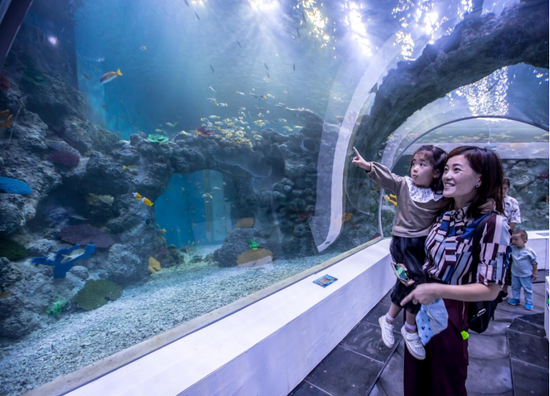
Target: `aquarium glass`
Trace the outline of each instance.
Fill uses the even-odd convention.
[[[490,148],[501,156],[512,187],[509,193],[520,201],[524,229],[548,230],[548,46],[540,45],[548,34],[548,21],[538,4],[507,0],[382,0],[92,0],[5,0],[0,2],[0,49],[8,54],[0,63],[0,366],[1,395],[18,395],[110,357],[119,352],[286,280],[296,281],[314,267],[339,260],[354,249],[390,236],[396,197],[373,183],[363,170],[352,164],[355,146],[367,161],[378,161],[402,177],[408,175],[411,156],[421,144],[436,144],[447,150],[464,143]]]

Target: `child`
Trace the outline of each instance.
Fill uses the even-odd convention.
[[[504,210],[504,214],[508,220],[508,224],[512,233],[517,223],[521,223],[521,217],[520,212],[519,205],[516,199],[512,197],[508,196],[508,194],[510,187],[510,180],[506,177],[503,181]],[[503,289],[500,293],[500,297],[505,301],[508,297],[508,286],[512,286],[512,277],[511,262],[506,274],[505,283]]]
[[[535,252],[526,245],[528,238],[527,233],[523,230],[517,229],[513,231],[511,240],[512,248],[511,261],[512,259],[512,288],[513,298],[508,300],[508,304],[516,306],[520,303],[520,298],[521,288],[523,287],[524,291],[525,305],[525,309],[529,310],[533,310],[532,291],[532,282],[537,279],[537,257]]]
[[[418,285],[425,282],[425,276],[422,267],[425,261],[425,240],[440,210],[446,205],[447,201],[443,198],[441,177],[447,152],[433,145],[424,145],[415,152],[411,164],[411,177],[402,177],[394,174],[386,167],[378,163],[365,161],[356,149],[352,163],[364,169],[372,180],[387,191],[397,195],[397,204],[390,249],[394,270],[401,280],[397,280],[391,295],[392,304],[388,313],[379,319],[384,344],[389,348],[394,346],[393,322],[401,310],[400,302]],[[410,302],[405,305],[406,315],[406,322],[401,331],[408,349],[412,356],[420,360],[425,359],[426,353],[417,332],[415,319],[421,305]]]

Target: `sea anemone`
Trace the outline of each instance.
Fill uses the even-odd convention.
[[[57,151],[52,153],[48,156],[48,160],[53,163],[67,168],[71,168],[75,167],[79,164],[80,158],[79,156],[70,152],[66,151]]]

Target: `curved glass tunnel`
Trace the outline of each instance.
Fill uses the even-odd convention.
[[[391,232],[394,206],[351,161],[352,147],[356,146],[366,159],[378,161],[406,176],[411,155],[420,144],[436,144],[448,151],[460,143],[489,147],[501,156],[512,185],[510,192],[520,202],[525,230],[548,229],[548,3],[512,1],[419,1],[205,0],[114,1],[36,0],[21,15],[22,24],[14,37],[2,36],[2,44],[10,49],[0,74],[0,376],[5,395],[17,395],[75,371],[316,266]],[[16,20],[13,0],[0,3],[0,30]]]

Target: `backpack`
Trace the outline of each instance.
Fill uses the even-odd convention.
[[[470,329],[478,333],[483,333],[488,328],[490,319],[494,319],[494,313],[498,305],[502,300],[500,293],[494,301],[487,301],[469,302],[468,311],[468,325]],[[475,266],[476,270],[479,263],[480,244],[483,231],[488,220],[495,216],[498,213],[492,212],[481,218],[474,231],[472,237],[473,255],[473,259],[476,263]],[[510,247],[508,247],[505,260],[505,268],[508,268],[508,261],[510,253]]]

